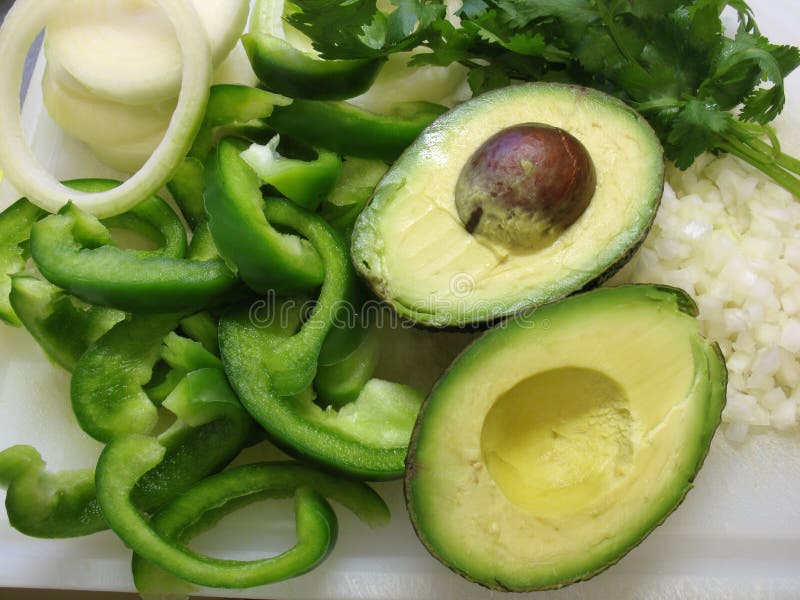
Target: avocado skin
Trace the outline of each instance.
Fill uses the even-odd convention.
[[[407,169],[407,164],[413,164],[414,157],[431,151],[431,147],[446,128],[458,125],[460,105],[442,115],[428,127],[412,145],[408,147],[378,185],[375,194],[358,217],[351,243],[351,257],[356,270],[368,284],[375,296],[386,302],[405,320],[423,329],[464,330],[479,331],[493,326],[511,317],[572,295],[596,288],[617,273],[636,253],[644,242],[655,220],[665,182],[665,163],[662,149],[650,124],[631,107],[619,100],[592,89],[580,86],[548,83],[528,83],[497,90],[477,97],[467,103],[478,101],[489,105],[488,96],[501,97],[503,93],[516,94],[528,89],[539,95],[545,95],[551,90],[560,93],[565,91],[578,99],[588,97],[599,105],[613,108],[623,121],[645,133],[653,145],[647,149],[658,155],[657,164],[652,174],[653,186],[640,193],[642,207],[647,207],[647,220],[636,224],[631,230],[636,232],[636,237],[629,240],[624,252],[620,253],[613,262],[600,269],[590,278],[576,285],[567,285],[558,293],[553,293],[542,299],[535,297],[538,289],[531,289],[529,298],[518,298],[513,302],[501,300],[493,314],[465,320],[453,315],[417,310],[394,297],[384,276],[370,264],[370,248],[376,246],[373,242],[380,239],[376,224],[379,211],[389,203],[383,196],[400,192],[404,186],[403,177],[396,174],[397,168]]]
[[[534,592],[560,589],[579,582],[589,580],[615,565],[640,544],[682,504],[709,452],[712,439],[722,420],[722,412],[725,407],[728,375],[724,356],[717,342],[709,342],[705,350],[709,372],[710,389],[703,433],[699,446],[700,450],[687,484],[679,492],[669,509],[657,520],[643,530],[635,540],[607,562],[590,571],[579,573],[570,578],[541,585],[516,586],[497,577],[490,581],[472,576],[467,570],[457,568],[450,563],[428,539],[414,508],[412,487],[421,467],[417,461],[417,449],[424,421],[437,390],[443,385],[460,359],[493,331],[489,330],[465,348],[444,373],[422,405],[410,439],[409,448],[405,463],[406,467],[403,483],[404,499],[415,534],[429,553],[450,570],[461,577],[490,590],[504,592]],[[659,295],[673,295],[676,310],[693,317],[699,314],[697,305],[689,294],[680,288],[659,284],[629,284],[619,287]],[[583,291],[570,296],[568,300],[609,292],[614,293],[615,288],[602,288],[589,291]],[[561,303],[563,299],[530,311],[531,315],[549,306]]]

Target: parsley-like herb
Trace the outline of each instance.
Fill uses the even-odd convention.
[[[447,19],[443,0],[391,0],[393,10],[382,12],[373,0],[292,0],[300,10],[289,17],[289,22],[310,37],[323,58],[372,58],[425,46],[434,52],[415,54],[412,64],[446,65],[456,61],[470,68],[469,82],[475,94],[506,85],[516,80],[569,82],[598,88],[625,101],[645,116],[659,135],[667,157],[685,169],[704,151],[733,153],[758,168],[800,198],[800,161],[782,152],[770,124],[785,104],[784,78],[800,64],[800,49],[771,43],[759,32],[751,9],[741,0],[464,0],[457,27]],[[731,38],[724,30],[720,14],[728,7],[738,16],[738,29]]]

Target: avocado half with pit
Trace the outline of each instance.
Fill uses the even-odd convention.
[[[485,333],[456,360],[422,407],[410,445],[405,484],[407,507],[419,538],[435,557],[463,576],[492,589],[522,591],[557,588],[590,577],[607,568],[638,544],[682,502],[705,457],[725,404],[726,370],[719,348],[699,335],[694,302],[683,292],[673,288],[645,285],[598,289],[553,304]]]
[[[357,220],[351,250],[355,266],[377,294],[391,304],[402,316],[426,326],[453,327],[489,322],[553,301],[602,281],[623,265],[643,240],[654,219],[664,187],[663,149],[649,124],[629,106],[598,91],[562,84],[525,84],[500,89],[472,99],[436,119],[404,153],[378,185],[371,202]]]

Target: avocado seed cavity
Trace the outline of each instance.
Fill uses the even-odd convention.
[[[491,137],[478,148],[463,167],[455,188],[455,201],[458,214],[467,231],[507,246],[534,249],[549,245],[584,212],[593,197],[596,186],[596,175],[592,160],[582,143],[563,129],[539,123],[526,123],[504,129]]]

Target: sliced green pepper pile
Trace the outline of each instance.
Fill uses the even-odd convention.
[[[193,584],[217,587],[247,587],[297,576],[315,567],[334,547],[338,524],[326,498],[335,499],[373,527],[388,521],[388,508],[372,489],[357,479],[387,480],[401,476],[411,429],[423,398],[418,389],[373,378],[380,350],[377,336],[360,314],[367,295],[356,278],[348,251],[353,224],[388,165],[444,108],[429,104],[403,106],[396,115],[374,115],[341,101],[367,90],[383,61],[324,61],[301,53],[278,38],[257,31],[245,37],[245,46],[266,90],[228,84],[212,87],[205,119],[193,145],[168,186],[179,212],[159,197],[145,198],[127,213],[101,221],[69,204],[57,214],[47,214],[23,198],[0,214],[0,320],[26,328],[53,362],[71,373],[70,401],[79,427],[105,445],[96,468],[51,473],[34,447],[17,445],[0,452],[0,483],[7,488],[6,509],[10,523],[26,535],[55,538],[87,535],[110,527],[135,553],[132,571],[142,593],[185,593]],[[219,560],[192,552],[184,544],[234,510],[261,499],[295,497],[297,544],[280,555],[256,561]],[[243,449],[266,439],[325,471],[297,462],[263,463],[227,468]],[[108,190],[120,184],[113,180],[85,179],[66,183],[83,191]]]

